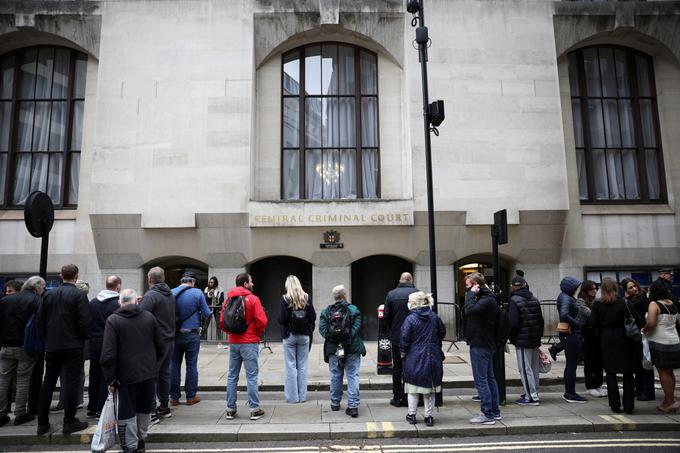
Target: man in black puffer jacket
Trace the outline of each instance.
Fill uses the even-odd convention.
[[[525,279],[520,276],[514,276],[511,282],[511,295],[508,308],[509,336],[510,342],[515,345],[519,370],[524,393],[516,402],[519,405],[539,406],[539,379],[540,365],[539,350],[543,329],[544,320],[542,314],[540,303],[529,290]]]
[[[118,432],[123,452],[145,451],[145,441],[155,403],[155,387],[158,374],[158,365],[165,347],[161,329],[155,317],[136,304],[137,293],[133,290],[125,289],[120,294],[120,308],[107,318],[100,361],[105,381],[110,389],[118,388]]]
[[[400,342],[401,329],[406,318],[410,315],[410,311],[408,307],[408,295],[420,291],[414,287],[412,275],[407,272],[403,272],[400,277],[398,286],[387,293],[385,301],[384,308],[384,318],[390,329],[390,338],[392,346],[392,353],[393,369],[392,373],[393,389],[393,397],[390,404],[396,407],[404,407],[408,405],[406,396],[404,392],[404,388]]]
[[[150,288],[143,297],[140,303],[141,309],[152,313],[158,322],[164,342],[163,357],[160,365],[156,390],[159,403],[155,416],[165,418],[172,417],[169,403],[171,365],[171,358],[176,330],[176,322],[175,299],[170,288],[165,282],[165,273],[161,267],[152,267],[147,274],[147,282]]]

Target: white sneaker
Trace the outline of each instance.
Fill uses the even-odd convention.
[[[590,396],[597,398],[600,398],[604,396],[600,390],[601,389],[588,389],[587,392]]]
[[[607,397],[608,396],[608,392],[606,387],[605,386],[601,386],[599,390],[603,397]]]

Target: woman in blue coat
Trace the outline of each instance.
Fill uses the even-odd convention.
[[[403,367],[404,389],[408,396],[408,411],[406,419],[410,424],[415,424],[419,394],[423,394],[425,413],[425,422],[427,426],[433,426],[433,411],[436,392],[440,392],[443,376],[443,362],[442,341],[446,332],[445,326],[441,320],[431,309],[434,303],[432,295],[419,291],[409,295],[408,306],[411,313],[406,319],[401,329],[401,339],[400,343]]]

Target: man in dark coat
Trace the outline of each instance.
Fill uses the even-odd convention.
[[[515,402],[519,405],[526,405],[539,406],[539,379],[540,365],[539,350],[543,329],[544,321],[539,300],[532,295],[524,278],[518,275],[511,280],[511,295],[508,307],[509,335],[510,342],[515,345],[518,365],[522,384],[524,388],[524,394]]]
[[[32,370],[37,360],[38,356],[27,351],[23,348],[25,328],[32,315],[36,313],[40,302],[40,297],[44,291],[46,281],[37,275],[28,279],[20,292],[5,297],[0,300],[0,353],[0,426],[7,424],[10,420],[8,414],[11,403],[9,397],[12,380],[16,378],[15,414],[14,425],[19,425],[33,420],[35,416],[27,413],[26,408],[29,392],[30,381]]]
[[[407,272],[403,272],[400,277],[399,282],[397,287],[388,292],[384,305],[384,317],[386,322],[390,329],[390,337],[392,345],[392,359],[393,369],[392,373],[393,389],[393,397],[390,401],[391,405],[397,407],[407,406],[406,396],[404,392],[403,372],[400,348],[400,336],[402,325],[410,313],[408,306],[408,299],[409,295],[420,290],[414,288],[412,275]]]
[[[119,277],[113,275],[106,278],[106,289],[100,291],[98,295],[90,301],[91,316],[92,320],[90,326],[90,347],[89,383],[88,388],[89,401],[87,411],[87,417],[98,417],[107,397],[106,384],[102,378],[102,373],[100,363],[100,357],[103,344],[103,338],[106,321],[110,315],[114,313],[119,307],[119,294],[122,283]]]
[[[166,347],[161,328],[154,316],[140,308],[136,303],[137,296],[135,290],[125,289],[120,294],[120,308],[107,319],[104,334],[100,361],[104,379],[110,390],[118,388],[118,433],[123,452],[145,451],[145,442],[155,401],[155,386],[158,373],[158,364]]]
[[[83,352],[84,342],[88,337],[91,318],[89,302],[84,292],[75,286],[79,270],[75,264],[67,264],[62,267],[60,276],[64,284],[46,293],[38,311],[37,318],[38,331],[46,340],[45,355],[46,371],[39,398],[38,436],[50,432],[49,411],[53,392],[62,369],[65,369],[65,381],[60,384],[65,388],[64,405],[63,433],[68,434],[86,429],[89,424],[76,418],[77,395],[80,374],[83,364]]]
[[[169,397],[171,381],[171,359],[176,329],[176,312],[175,299],[170,288],[165,282],[165,273],[161,267],[152,267],[147,274],[147,282],[150,289],[145,294],[139,304],[141,309],[152,313],[158,322],[163,338],[164,345],[163,358],[160,364],[156,389],[159,406],[154,415],[157,421],[158,417],[167,418],[172,416],[169,406]]]
[[[476,424],[493,425],[496,421],[501,419],[498,387],[493,370],[493,357],[496,350],[496,322],[498,306],[495,295],[488,287],[482,274],[474,273],[468,277],[472,285],[471,290],[476,296],[465,304],[465,314],[467,318],[466,340],[470,346],[470,356],[474,383],[481,401],[481,414],[470,419],[470,423]]]
[[[663,268],[659,270],[659,277],[654,283],[662,284],[666,288],[670,298],[674,302],[677,306],[679,302],[678,296],[673,292],[672,284],[673,280],[673,268]]]

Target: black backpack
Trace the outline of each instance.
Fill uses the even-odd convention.
[[[222,310],[222,328],[224,331],[236,334],[241,334],[245,333],[248,327],[246,320],[245,308],[246,298],[245,296],[237,296],[228,299]]]
[[[308,333],[307,311],[305,307],[304,309],[292,310],[290,320],[290,329],[291,333],[301,335],[307,335]]]
[[[508,313],[507,309],[503,306],[499,305],[496,311],[495,333],[496,347],[499,348],[504,346],[507,342],[509,338],[509,322]]]
[[[352,322],[350,310],[347,304],[339,302],[332,305],[329,309],[328,317],[329,319],[328,340],[335,343],[342,343],[350,340],[351,336]]]

